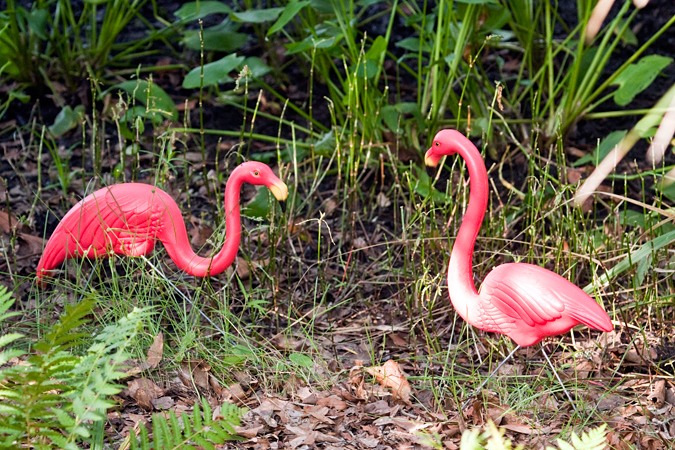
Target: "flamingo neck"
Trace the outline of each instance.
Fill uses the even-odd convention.
[[[482,158],[476,147],[464,136],[460,135],[460,137],[453,141],[453,150],[465,160],[470,178],[470,188],[469,203],[453,247],[448,268],[448,288],[453,305],[463,319],[468,320],[469,313],[474,305],[478,293],[473,282],[472,259],[475,242],[484,217],[487,206],[488,194],[488,182],[486,169]]]
[[[191,275],[201,277],[214,276],[223,272],[234,262],[239,248],[241,233],[240,204],[240,190],[243,183],[242,175],[236,169],[232,173],[226,185],[224,202],[225,206],[226,235],[224,244],[221,250],[213,257],[205,258],[198,255],[192,250],[188,237],[183,225],[183,232],[178,231],[169,233],[170,237],[167,241],[162,240],[170,256],[179,268]]]

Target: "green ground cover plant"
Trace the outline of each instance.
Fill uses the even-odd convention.
[[[85,447],[168,448],[227,445],[245,448],[279,446],[423,446],[437,448],[665,448],[673,429],[674,366],[673,196],[659,184],[674,165],[671,151],[657,163],[646,163],[643,154],[672,102],[675,9],[654,0],[643,9],[619,0],[594,37],[586,36],[597,1],[463,0],[303,0],[223,2],[83,1],[56,0],[31,3],[8,1],[0,16],[0,139],[5,157],[0,164],[1,237],[0,292],[0,439],[6,448],[81,448]],[[440,128],[456,128],[475,141],[485,158],[492,192],[473,258],[477,285],[495,265],[527,261],[559,273],[596,298],[611,316],[616,330],[603,334],[581,329],[544,342],[579,413],[575,412],[536,347],[523,350],[464,411],[460,406],[514,345],[509,339],[468,327],[450,306],[445,277],[448,258],[468,202],[468,174],[459,157],[428,173],[422,156]],[[74,259],[43,286],[34,284],[35,265],[54,226],[74,203],[101,186],[134,181],[157,185],[174,197],[183,211],[193,249],[202,256],[221,246],[225,236],[222,198],[225,181],[237,163],[250,159],[269,163],[290,188],[284,211],[264,189],[242,191],[244,226],[236,266],[218,277],[193,278],[177,270],[160,246],[146,258]],[[364,368],[377,367],[396,360],[410,389],[408,400],[364,374]],[[580,184],[615,148],[636,149],[610,168],[586,198],[578,198]],[[130,388],[139,377],[153,381],[146,400]]]

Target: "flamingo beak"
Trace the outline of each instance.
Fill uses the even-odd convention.
[[[282,202],[286,200],[288,196],[288,188],[286,184],[281,181],[278,181],[268,186],[270,190],[274,196],[278,201]]]
[[[435,167],[437,166],[440,160],[433,152],[433,149],[430,149],[426,152],[425,157],[425,162],[426,166]]]

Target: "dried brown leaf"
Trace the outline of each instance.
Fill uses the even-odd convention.
[[[311,390],[307,386],[303,386],[298,389],[296,394],[300,399],[303,404],[313,405],[317,403],[318,399],[317,395]]]
[[[531,426],[524,424],[503,424],[499,427],[522,434],[526,434],[528,435],[533,433],[533,430]]]
[[[369,414],[380,416],[394,416],[398,411],[400,407],[397,405],[391,405],[385,400],[378,400],[378,401],[370,403],[365,406],[364,411]]]
[[[184,361],[178,371],[179,377],[185,386],[189,388],[196,387],[208,393],[210,387],[209,380],[209,372],[212,367],[203,361]]]
[[[411,391],[409,383],[401,371],[397,362],[393,360],[389,360],[382,366],[372,367],[365,369],[369,374],[373,375],[382,386],[386,388],[391,388],[394,395],[394,399],[400,399],[406,403],[411,404],[409,399]]]
[[[238,435],[248,439],[252,439],[255,437],[264,429],[264,425],[260,425],[251,427],[245,426],[232,426],[237,434]]]
[[[154,408],[152,401],[164,395],[165,391],[152,380],[142,377],[143,378],[138,378],[128,382],[128,392],[130,397],[134,399],[141,408],[147,411],[153,410]]]
[[[149,369],[153,369],[157,367],[162,358],[163,352],[163,347],[164,341],[162,332],[160,332],[155,338],[153,343],[148,350],[146,362]]]
[[[337,395],[331,395],[331,396],[319,399],[316,403],[319,406],[326,406],[333,409],[337,411],[341,411],[347,408],[347,404],[345,401],[340,399]]]
[[[13,214],[8,212],[4,210],[0,210],[0,230],[5,233],[10,234],[13,229],[17,229],[17,225],[19,230],[29,231],[24,229],[24,228]]]
[[[396,345],[402,347],[407,347],[408,345],[408,340],[404,338],[397,333],[392,333],[387,336],[392,340],[392,342]]]
[[[46,241],[40,237],[32,235],[27,233],[19,232],[18,235],[27,245],[27,248],[20,253],[27,255],[33,254],[39,254],[43,251]]]
[[[175,402],[173,398],[168,396],[164,396],[156,399],[151,400],[151,402],[156,409],[161,410],[168,410],[174,406]]]
[[[313,405],[308,405],[303,408],[303,411],[307,413],[321,422],[329,424],[333,424],[336,423],[325,415],[329,413],[329,408],[325,406]]]
[[[238,404],[243,404],[248,397],[246,393],[240,384],[241,383],[235,383],[223,389],[221,396],[225,400],[234,400]]]

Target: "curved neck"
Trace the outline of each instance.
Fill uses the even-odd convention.
[[[488,182],[486,169],[483,159],[475,146],[464,136],[460,135],[452,141],[452,149],[462,157],[466,163],[470,179],[470,188],[469,203],[453,247],[448,268],[448,285],[453,303],[461,316],[468,313],[468,304],[458,307],[455,301],[464,303],[463,299],[469,300],[474,296],[478,295],[473,282],[472,263],[472,258],[475,242],[484,217],[487,206],[488,194]]]
[[[174,221],[164,230],[162,241],[169,255],[179,268],[192,275],[201,277],[212,276],[222,273],[234,262],[239,248],[241,232],[240,207],[240,190],[244,180],[236,169],[231,175],[226,185],[225,192],[225,207],[226,235],[224,244],[221,250],[212,257],[204,258],[194,253],[191,247],[180,212],[178,216],[182,225],[183,231],[179,229],[178,219]]]

